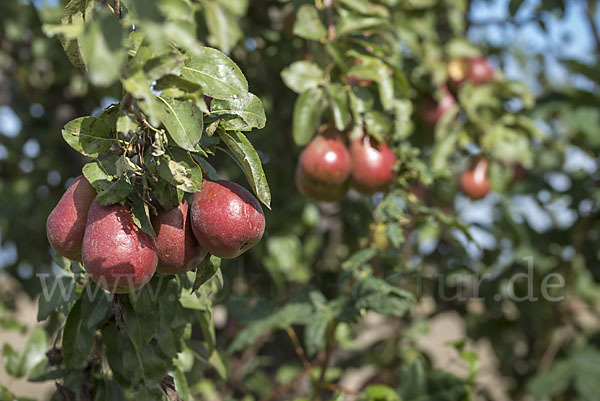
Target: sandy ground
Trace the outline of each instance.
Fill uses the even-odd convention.
[[[0,384],[6,387],[17,396],[32,398],[39,401],[45,401],[49,399],[51,394],[54,389],[54,385],[52,382],[40,383],[33,383],[29,382],[25,379],[15,379],[7,375],[4,369],[4,364],[0,364]],[[36,319],[37,311],[37,302],[30,300],[27,296],[23,296],[15,302],[19,309],[12,315],[20,322],[26,324],[29,328],[39,324]],[[0,329],[0,350],[6,343],[10,343],[16,350],[22,350],[29,333],[23,334],[13,331],[7,331]]]

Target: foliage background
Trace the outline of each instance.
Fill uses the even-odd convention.
[[[491,343],[510,399],[598,400],[599,339],[597,318],[600,289],[598,158],[600,123],[598,5],[596,1],[383,1],[404,24],[393,26],[389,31],[424,51],[419,55],[413,48],[399,56],[411,90],[405,98],[418,110],[418,96],[435,93],[434,77],[443,75],[444,59],[453,53],[450,39],[467,37],[485,55],[508,77],[520,79],[536,98],[530,109],[515,101],[503,103],[495,124],[506,114],[520,114],[536,122],[518,137],[527,137],[524,149],[517,140],[502,153],[497,143],[490,147],[498,163],[492,177],[495,194],[474,204],[457,192],[455,178],[475,149],[471,144],[490,131],[468,130],[435,172],[428,168],[429,156],[443,146],[444,131],[453,129],[452,123],[432,134],[413,113],[406,137],[398,132],[391,139],[412,173],[402,175],[395,189],[397,197],[408,199],[409,178],[429,186],[429,205],[412,202],[422,220],[406,229],[387,211],[374,215],[384,226],[394,249],[379,253],[372,241],[373,208],[381,199],[366,199],[353,194],[338,207],[316,204],[299,197],[292,179],[299,148],[293,141],[294,111],[297,95],[286,86],[280,74],[296,60],[319,60],[323,53],[315,43],[294,36],[293,26],[301,6],[314,6],[314,2],[252,0],[249,5],[243,1],[200,2],[205,8],[198,16],[198,38],[229,53],[248,78],[251,90],[263,100],[268,118],[266,127],[249,136],[261,157],[272,190],[274,210],[267,212],[267,234],[261,244],[241,258],[223,263],[224,287],[214,301],[228,318],[216,325],[216,348],[222,362],[199,359],[184,368],[192,397],[219,399],[266,399],[305,370],[292,341],[296,337],[315,366],[311,374],[318,381],[328,342],[336,345],[326,382],[334,384],[352,367],[374,366],[374,372],[359,390],[365,399],[417,399],[486,399],[490,395],[485,383],[470,385],[478,374],[477,356],[463,349],[460,341],[454,344],[473,371],[459,378],[431,369],[430,357],[415,342],[426,331],[429,319],[448,310],[457,311],[466,324],[468,340],[486,339]],[[34,336],[28,351],[3,349],[5,366],[23,361],[14,374],[32,376],[33,362],[45,364],[46,338],[39,329],[24,328],[9,316],[20,291],[35,299],[41,290],[35,274],[61,271],[52,261],[44,231],[45,219],[58,200],[70,178],[78,175],[85,159],[67,147],[59,134],[67,120],[99,111],[122,98],[120,86],[95,87],[69,63],[57,38],[47,38],[42,25],[58,21],[63,4],[10,0],[2,5],[0,20],[0,262],[2,273],[19,283],[2,292],[2,330],[22,330]],[[368,330],[362,308],[348,319],[333,310],[347,271],[367,272],[377,279],[424,273],[443,273],[442,279],[426,276],[420,288],[408,287],[420,299],[434,299],[425,315],[403,301],[389,314],[383,302],[372,301],[386,317],[372,330],[388,333],[366,347],[356,340]],[[495,299],[496,294],[506,294],[510,276],[528,269],[527,257],[532,255],[535,290],[539,297],[539,284],[548,273],[560,273],[565,279],[564,302],[513,302],[507,297]],[[482,300],[465,302],[440,298],[439,281],[444,294],[472,286],[469,275],[491,273],[480,289]],[[338,314],[317,331],[330,327],[330,341],[312,341],[302,295],[309,296],[309,313]],[[243,174],[222,154],[210,160],[224,177],[243,183]],[[498,85],[460,101],[466,111],[474,102],[499,98],[506,89]],[[511,166],[500,153],[528,166],[523,180],[509,186],[506,172]],[[283,394],[286,400],[310,393],[310,380],[303,376]],[[362,269],[372,254],[354,252],[374,248],[378,256],[367,270]],[[445,220],[440,211],[449,206],[459,219]],[[301,299],[297,311],[289,306],[290,293]],[[322,396],[333,398],[338,392],[335,386],[324,389]],[[389,294],[377,281],[371,294]],[[208,340],[195,329],[193,338],[202,344]],[[53,331],[53,322],[38,325]],[[368,384],[387,385],[364,390]],[[415,157],[407,149],[420,149]]]

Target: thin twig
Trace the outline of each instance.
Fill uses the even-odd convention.
[[[569,334],[569,330],[566,328],[559,328],[555,332],[551,343],[545,351],[540,360],[537,367],[536,371],[541,372],[545,371],[552,363],[565,342],[568,338]]]
[[[321,389],[328,387],[325,382],[326,378],[326,374],[329,366],[333,350],[335,330],[337,326],[337,322],[331,322],[327,330],[325,358],[321,366],[321,370],[314,395],[313,400],[317,401],[321,401]]]
[[[293,328],[290,327],[286,330],[292,342],[295,350],[303,365],[305,371],[308,373],[311,371],[312,367],[305,354],[298,338]]]
[[[335,39],[336,35],[334,18],[333,1],[334,0],[323,0],[323,8],[325,9],[327,18],[328,28],[328,39],[329,41],[333,41]]]

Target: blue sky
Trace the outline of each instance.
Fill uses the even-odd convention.
[[[568,79],[567,74],[560,64],[559,60],[570,59],[577,59],[584,62],[594,62],[594,44],[588,22],[585,17],[586,2],[582,0],[568,0],[565,16],[561,19],[548,14],[543,18],[549,31],[546,35],[536,22],[522,23],[532,17],[532,11],[539,5],[542,0],[526,0],[517,13],[516,20],[522,22],[519,27],[509,24],[491,24],[471,29],[468,37],[475,42],[486,41],[493,45],[500,46],[506,46],[526,54],[544,54],[547,73],[551,81],[560,85]],[[486,21],[504,21],[508,19],[508,5],[511,0],[481,0],[474,3],[471,14],[472,20],[480,23]],[[515,61],[510,59],[505,61],[505,72],[509,77],[528,81],[526,72],[521,69]],[[575,77],[575,85],[589,87],[589,83]],[[595,18],[600,26],[600,9]]]

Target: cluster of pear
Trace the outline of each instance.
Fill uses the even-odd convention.
[[[395,177],[394,166],[397,160],[396,156],[384,142],[378,142],[373,138],[365,134],[350,141],[349,148],[346,144],[346,135],[332,127],[323,126],[316,137],[301,152],[296,170],[295,181],[298,189],[304,196],[318,201],[337,202],[344,198],[350,186],[363,194],[370,195],[387,189]]]
[[[492,66],[486,59],[479,57],[469,57],[450,60],[447,65],[447,73],[448,79],[446,83],[439,88],[441,97],[437,102],[433,97],[429,96],[422,98],[419,107],[421,119],[427,124],[433,127],[437,124],[443,115],[456,104],[456,95],[460,88],[468,82],[474,85],[480,85],[492,82],[495,78],[495,72]]]
[[[161,209],[151,220],[157,238],[144,232],[135,224],[130,207],[126,204],[102,205],[96,201],[96,192],[85,177],[79,176],[68,189],[48,217],[46,229],[49,243],[57,253],[70,259],[82,262],[90,278],[107,291],[118,293],[132,292],[144,286],[156,272],[163,274],[182,274],[197,267],[208,253],[223,258],[234,258],[242,254],[260,241],[265,230],[265,217],[258,200],[244,188],[230,181],[214,181],[204,180],[200,192],[195,193],[191,206],[185,200],[177,207],[168,211]]]
[[[431,97],[423,98],[420,105],[420,115],[422,120],[430,126],[434,127],[448,110],[455,106],[456,102],[455,96],[462,86],[468,82],[474,85],[480,85],[492,82],[495,78],[495,71],[486,59],[479,57],[467,57],[451,60],[447,66],[448,82],[440,88],[441,98],[438,103]],[[480,157],[473,160],[467,169],[460,174],[460,187],[464,194],[474,200],[482,199],[490,192],[491,186],[488,176],[488,163],[485,159]]]

